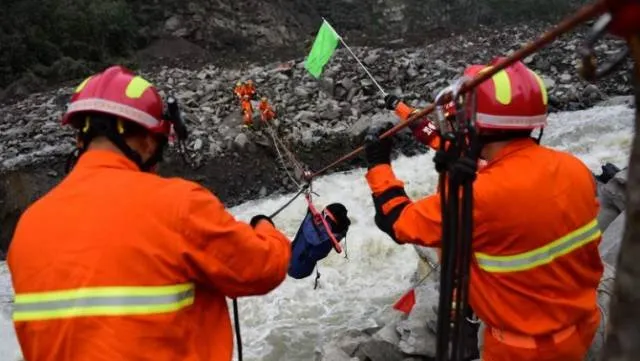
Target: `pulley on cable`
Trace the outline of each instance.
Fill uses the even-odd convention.
[[[477,135],[474,127],[475,99],[473,92],[464,94],[462,90],[466,79],[462,78],[438,94],[435,103],[438,114],[441,137],[440,148],[433,157],[439,176],[439,189],[441,200],[442,224],[442,254],[439,307],[437,326],[437,342],[436,361],[461,361],[466,356],[463,339],[465,322],[468,311],[468,296],[472,238],[473,232],[473,183],[476,174],[479,151]],[[445,107],[455,109],[455,112],[444,112]]]

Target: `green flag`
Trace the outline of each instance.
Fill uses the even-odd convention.
[[[319,78],[323,70],[323,68],[328,62],[335,51],[339,40],[339,36],[327,21],[324,20],[319,30],[310,52],[305,62],[305,67],[314,78]]]

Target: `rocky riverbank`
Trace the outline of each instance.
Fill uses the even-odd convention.
[[[263,131],[249,132],[240,128],[239,105],[232,92],[235,81],[253,79],[256,83],[259,94],[267,96],[275,106],[279,118],[276,124],[280,138],[287,142],[300,161],[311,169],[317,169],[358,145],[364,131],[373,119],[392,119],[373,83],[345,50],[339,50],[327,68],[320,81],[311,78],[303,68],[303,57],[284,63],[275,63],[239,69],[226,69],[208,66],[196,71],[168,68],[143,75],[158,85],[164,94],[173,93],[180,100],[191,132],[188,148],[200,166],[197,170],[189,169],[173,154],[163,168],[163,174],[183,176],[201,182],[211,189],[228,205],[278,192],[294,190],[296,186],[285,173],[269,136]],[[19,102],[3,107],[0,126],[0,249],[6,248],[16,221],[23,208],[63,178],[63,164],[66,156],[73,148],[73,135],[70,130],[61,128],[58,122],[73,88],[65,87],[51,92],[35,94]],[[359,48],[353,49],[385,89],[402,97],[414,106],[425,106],[434,93],[460,74],[466,64],[487,62],[496,54],[509,53],[540,34],[546,25],[516,27],[497,30],[482,28],[464,36],[451,36],[418,48],[395,49]],[[530,67],[540,73],[549,90],[550,111],[584,109],[613,96],[630,94],[631,87],[629,75],[630,63],[596,85],[578,79],[576,49],[580,46],[583,33],[579,32],[564,37],[547,48],[524,60]],[[620,49],[621,42],[607,39],[598,46],[599,53],[610,53]],[[426,151],[405,136],[399,148],[405,153]],[[359,158],[339,166],[338,171],[363,164]]]

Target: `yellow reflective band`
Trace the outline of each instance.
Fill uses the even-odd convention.
[[[480,268],[485,271],[498,273],[522,271],[527,270],[543,265],[551,263],[554,259],[567,254],[578,248],[591,242],[597,239],[602,235],[596,218],[584,226],[542,247],[520,254],[505,256],[493,256],[478,252],[474,253]]]
[[[116,296],[120,295],[141,296],[145,296],[168,295],[183,292],[193,288],[193,284],[188,283],[184,284],[163,286],[138,286],[108,287],[82,288],[69,290],[46,292],[16,294],[14,304],[38,302],[68,300],[89,297]]]
[[[151,85],[148,81],[138,75],[131,80],[126,89],[126,96],[133,99],[140,98],[142,95]]]
[[[193,296],[176,303],[159,305],[116,306],[77,307],[71,307],[59,310],[43,311],[14,311],[13,318],[13,322],[36,321],[41,321],[55,319],[96,316],[120,316],[145,315],[165,313],[177,311],[189,305],[193,304]]]
[[[494,84],[495,93],[495,97],[497,101],[504,105],[508,105],[511,101],[512,96],[511,86],[509,77],[505,70],[501,70],[492,76],[492,80]],[[485,72],[494,67],[492,66],[488,66],[484,68],[478,73]]]
[[[495,91],[495,96],[498,101],[499,102],[504,105],[508,105],[511,101],[511,86],[510,82],[509,77],[505,70],[501,70],[492,77],[494,83]]]
[[[546,105],[548,104],[548,96],[546,88],[543,81],[536,72],[533,71],[529,69],[529,70],[533,76],[534,76],[538,83],[542,94],[543,100],[543,104]]]
[[[193,284],[182,284],[178,285],[143,287],[114,287],[84,288],[71,290],[22,294],[16,294],[13,317],[14,321],[28,321],[90,316],[113,316],[136,315],[164,313],[176,311],[193,304],[195,290]]]
[[[78,93],[82,91],[85,87],[89,81],[93,76],[89,76],[78,85],[74,91],[74,93]]]

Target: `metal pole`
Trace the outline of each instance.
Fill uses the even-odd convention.
[[[323,20],[331,29],[345,47],[347,50],[354,58],[366,73],[376,86],[382,94],[384,96],[388,95],[385,91],[368,70],[352,50],[346,43],[344,40],[335,30],[325,18],[322,18]]]

